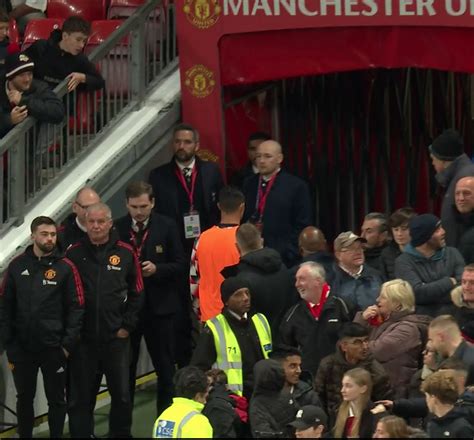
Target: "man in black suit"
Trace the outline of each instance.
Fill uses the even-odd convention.
[[[244,184],[243,191],[246,198],[246,211],[244,215],[244,221],[249,221],[255,224],[262,232],[265,246],[278,250],[285,264],[290,268],[298,258],[298,236],[302,229],[312,223],[311,204],[309,190],[306,183],[299,178],[281,169],[283,158],[281,145],[272,139],[258,145],[256,163],[259,174],[248,178]]]
[[[117,220],[115,226],[121,239],[133,246],[140,260],[145,288],[145,301],[136,330],[131,334],[132,356],[130,371],[130,382],[132,401],[134,395],[136,374],[141,338],[144,335],[148,350],[158,376],[157,399],[157,410],[159,414],[172,403],[174,392],[173,384],[174,366],[174,322],[177,318],[178,304],[177,285],[180,278],[184,276],[186,262],[177,227],[173,220],[165,216],[152,212],[154,205],[153,191],[151,185],[139,181],[130,183],[126,189],[126,203],[129,214]]]
[[[219,211],[217,205],[217,196],[223,185],[223,181],[219,168],[215,163],[203,161],[195,155],[199,147],[199,135],[196,129],[190,125],[180,124],[173,129],[173,141],[174,157],[170,162],[151,171],[148,182],[152,185],[155,198],[155,212],[172,217],[178,226],[187,261],[187,268],[189,274],[189,264],[194,241],[202,232],[219,222]],[[179,321],[176,331],[177,343],[180,348],[176,360],[179,367],[187,366],[191,355],[191,306],[188,280],[184,276],[180,288],[180,304],[183,319]]]

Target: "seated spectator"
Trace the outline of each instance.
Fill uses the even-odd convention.
[[[438,371],[429,376],[422,385],[421,389],[425,393],[427,406],[433,417],[428,421],[427,431],[430,438],[474,438],[474,428],[468,419],[465,412],[460,408],[455,405],[459,397],[458,387],[451,371]]]
[[[372,212],[365,216],[361,229],[361,237],[365,239],[364,247],[365,263],[382,273],[381,252],[389,245],[390,239],[386,215],[378,212]]]
[[[188,366],[177,371],[175,375],[175,390],[176,396],[173,400],[173,404],[159,415],[154,425],[152,437],[155,438],[172,437],[177,438],[213,438],[213,429],[206,416],[202,414],[203,409],[206,402],[209,387],[207,378],[204,372],[195,367]],[[175,428],[177,431],[176,435],[174,432]]]
[[[469,264],[464,269],[461,281],[461,285],[451,291],[451,298],[453,306],[450,312],[456,320],[461,330],[463,338],[469,342],[474,343],[474,264]]]
[[[465,364],[469,372],[467,380],[468,385],[474,385],[474,347],[463,339],[460,329],[455,319],[450,315],[441,315],[433,320],[430,324],[428,331],[428,337],[431,347],[443,358],[453,358],[462,360]]]
[[[285,374],[283,368],[279,362],[271,359],[266,359],[257,362],[254,368],[255,386],[250,403],[249,412],[251,430],[253,438],[274,437],[280,437],[285,438],[289,437],[289,431],[288,424],[294,420],[296,413],[296,409],[288,400],[279,398],[285,383]]]
[[[341,401],[341,382],[347,371],[357,367],[367,370],[370,374],[372,378],[370,395],[376,400],[389,399],[393,394],[388,374],[380,363],[375,359],[369,350],[369,345],[368,330],[362,326],[356,323],[347,323],[342,327],[339,339],[335,353],[326,357],[322,360],[315,377],[314,388],[318,394],[328,415],[332,424],[334,420]]]
[[[416,303],[416,313],[425,314],[435,317],[442,313],[450,302],[450,291],[461,281],[461,277],[464,267],[464,260],[457,249],[446,246],[445,232],[438,217],[431,214],[424,214],[412,218],[409,224],[411,241],[405,248],[403,253],[396,259],[395,266],[396,276],[410,283],[414,291]]]
[[[374,405],[370,399],[372,392],[372,383],[371,374],[362,368],[355,368],[346,372],[343,377],[341,386],[342,402],[337,414],[337,418],[332,433],[334,438],[370,438],[374,432],[377,422],[386,412],[378,413]]]
[[[313,389],[312,384],[301,379],[301,371],[302,358],[300,350],[290,346],[276,345],[270,355],[270,358],[279,361],[283,367],[285,374],[285,383],[281,394],[284,399],[293,404],[299,409],[307,405],[317,406],[321,407],[321,402],[318,395]]]
[[[334,352],[339,330],[344,322],[351,321],[354,315],[351,305],[332,294],[329,286],[326,282],[324,269],[318,263],[306,262],[301,265],[296,275],[296,287],[301,298],[299,302],[290,308],[283,319],[278,333],[281,343],[299,348],[302,353],[302,369],[312,374],[317,370],[320,360],[324,357]]]
[[[458,226],[459,232],[459,238],[457,247],[463,256],[466,264],[474,263],[474,177],[463,177],[456,182],[455,193],[454,218]]]
[[[405,420],[396,416],[390,415],[381,418],[378,422],[373,436],[372,438],[410,438],[410,430]]]
[[[328,428],[328,421],[327,416],[320,407],[312,405],[307,405],[298,410],[295,420],[288,425],[295,429],[295,438],[321,438],[326,437],[326,432]]]
[[[7,56],[5,64],[6,73],[4,78],[1,80],[0,91],[0,137],[2,137],[16,125],[20,123],[29,116],[32,116],[40,122],[57,123],[62,122],[64,115],[64,109],[61,100],[48,88],[47,84],[41,81],[33,79],[33,75],[34,63],[28,56],[22,53],[15,53]]]
[[[236,234],[237,248],[240,254],[240,260],[237,265],[226,267],[222,272],[225,277],[239,275],[243,275],[250,283],[252,287],[252,308],[257,312],[263,313],[267,318],[273,330],[277,328],[287,308],[295,302],[291,296],[293,288],[289,272],[283,263],[280,254],[273,249],[264,247],[260,232],[255,226],[249,223],[245,223],[238,228]]]
[[[65,20],[61,30],[57,29],[53,30],[48,40],[39,40],[26,49],[25,53],[32,58],[35,64],[34,77],[47,82],[50,87],[54,88],[66,78],[69,78],[68,91],[71,92],[76,89],[90,91],[102,89],[105,85],[105,81],[94,64],[82,53],[91,31],[91,26],[89,22],[78,16],[71,16]],[[69,98],[71,102],[69,112],[74,115],[73,99]]]
[[[337,263],[334,267],[334,278],[331,287],[335,295],[353,304],[357,310],[363,310],[374,303],[379,294],[380,288],[383,282],[381,274],[376,270],[366,264],[363,248],[364,238],[358,236],[350,231],[340,233],[334,242],[334,249]]]
[[[19,32],[23,34],[26,28],[27,23],[32,20],[40,19],[45,18],[45,12],[47,8],[47,0],[9,0],[12,8],[9,14],[9,19],[15,19],[17,23]]]
[[[410,207],[405,207],[397,210],[389,217],[389,225],[393,239],[382,251],[381,256],[381,262],[382,274],[385,278],[387,280],[395,279],[395,261],[397,257],[401,255],[405,247],[410,241],[409,222],[416,214],[414,210]]]
[[[408,386],[412,377],[416,373],[425,343],[430,317],[415,314],[415,300],[412,288],[406,281],[396,279],[383,284],[376,304],[367,308],[363,313],[359,312],[355,317],[354,321],[370,328],[369,341],[369,348],[375,359],[379,361],[387,372],[397,397],[406,397],[408,393]]]

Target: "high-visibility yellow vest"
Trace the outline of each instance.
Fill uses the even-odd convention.
[[[169,407],[159,416],[154,425],[153,429],[152,438],[213,438],[213,430],[208,419],[201,412],[204,406],[203,404],[187,398],[178,397],[173,399],[173,404]]]
[[[241,350],[235,335],[223,314],[220,314],[205,323],[212,332],[214,339],[217,355],[216,363],[212,366],[226,372],[227,376],[229,389],[241,396],[243,395],[243,384],[242,361]],[[256,329],[264,358],[267,359],[269,354],[272,350],[272,339],[270,327],[267,318],[262,314],[258,313],[252,316],[251,320]]]

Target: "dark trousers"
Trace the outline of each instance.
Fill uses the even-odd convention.
[[[70,366],[70,400],[68,404],[69,424],[72,438],[88,437],[92,436],[93,416],[90,411],[91,399],[97,391],[97,372],[102,371],[106,378],[108,388],[111,398],[111,408],[109,416],[109,437],[127,438],[131,436],[131,416],[132,408],[130,398],[129,386],[130,342],[129,338],[123,339],[117,338],[105,343],[94,343],[81,342],[71,357]]]
[[[66,409],[65,388],[66,378],[66,358],[61,348],[52,348],[38,353],[24,353],[17,359],[10,359],[13,366],[12,372],[17,393],[17,409],[18,431],[20,438],[31,438],[34,424],[34,409],[33,405],[36,389],[38,371],[40,368],[43,376],[44,387],[49,408],[48,413],[48,421],[51,438],[62,438]]]
[[[142,335],[144,336],[149,354],[158,377],[157,386],[157,394],[156,403],[158,415],[171,405],[174,394],[173,376],[175,372],[174,357],[174,322],[177,318],[173,315],[161,316],[153,315],[145,312],[144,316],[135,332],[131,336],[132,358],[130,368],[130,391],[133,405],[136,374],[140,346]]]

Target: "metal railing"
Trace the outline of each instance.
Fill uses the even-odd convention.
[[[16,126],[0,140],[0,174],[3,190],[0,194],[0,235],[9,228],[23,222],[25,210],[48,192],[77,160],[97,145],[101,138],[129,112],[140,108],[147,90],[157,84],[164,75],[176,68],[177,61],[174,5],[162,0],[150,0],[123,22],[116,22],[116,28],[108,37],[92,34],[84,51],[105,78],[105,89],[91,92],[79,91],[67,92],[67,78],[53,90],[64,101],[65,117],[61,124],[38,123],[32,116]]]

